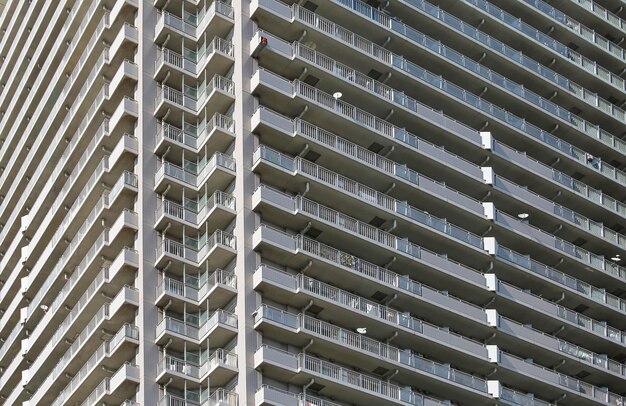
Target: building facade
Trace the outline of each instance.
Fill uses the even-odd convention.
[[[501,405],[546,406],[626,405],[626,269],[620,261],[626,253],[626,14],[622,0],[124,0],[7,0],[0,21],[0,405],[284,406]]]

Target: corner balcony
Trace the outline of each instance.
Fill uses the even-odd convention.
[[[168,316],[164,317],[156,326],[156,344],[162,346],[166,344],[170,338],[184,341],[190,344],[197,346],[203,345],[205,340],[209,339],[212,347],[222,347],[237,334],[237,316],[222,310],[216,310],[208,319],[203,322],[184,321]]]
[[[155,154],[162,155],[168,148],[172,147],[198,154],[204,153],[211,154],[225,150],[234,140],[235,136],[235,123],[232,118],[216,112],[213,117],[208,121],[202,120],[196,125],[186,122],[184,124],[184,129],[180,128],[168,123],[160,122],[157,123],[157,128]]]
[[[180,300],[198,307],[203,306],[206,301],[211,310],[221,308],[229,303],[237,294],[236,278],[233,271],[227,272],[220,269],[217,269],[211,273],[207,271],[198,277],[186,274],[183,281],[169,276],[166,274],[160,279],[156,289],[156,305],[163,308],[170,299]]]
[[[162,194],[170,183],[173,188],[172,194],[180,195],[183,188],[190,188],[196,192],[205,191],[212,192],[216,190],[223,190],[235,179],[235,162],[232,157],[218,152],[214,154],[208,162],[205,160],[199,164],[195,162],[185,160],[182,166],[168,161],[163,161],[159,160],[157,170],[155,174],[155,192]]]
[[[171,221],[197,229],[206,227],[207,232],[212,232],[216,230],[225,228],[235,218],[235,200],[233,196],[224,192],[218,190],[207,198],[201,199],[199,203],[191,199],[185,199],[184,205],[166,198],[157,200],[155,228],[162,229]]]
[[[226,384],[236,376],[238,372],[237,365],[237,355],[233,352],[227,352],[219,347],[203,362],[197,363],[172,356],[166,356],[158,363],[157,370],[157,383],[164,384],[171,378],[172,382],[175,386],[186,386],[189,390],[196,386],[201,387],[200,385],[210,379],[211,386],[222,386]]]
[[[168,34],[177,42],[181,42],[183,37],[197,43],[204,34],[210,38],[217,36],[225,37],[234,24],[234,13],[233,8],[229,5],[220,1],[216,0],[206,9],[199,10],[198,16],[185,11],[182,18],[175,14],[165,11],[160,11],[157,16],[157,22],[155,28],[155,37],[154,41],[158,44],[162,44],[165,40]]]
[[[172,76],[175,83],[182,83],[185,74],[197,79],[201,79],[202,75],[206,74],[209,78],[217,74],[224,74],[234,64],[234,49],[233,44],[229,41],[216,36],[207,46],[203,46],[198,52],[188,48],[182,47],[182,54],[170,48],[159,48],[157,52],[157,59],[155,62],[155,72],[153,77],[157,82],[161,82],[166,76],[169,71]]]
[[[139,344],[139,330],[136,326],[129,324],[124,324],[112,337],[100,345],[99,337],[94,341],[90,343],[94,336],[90,339],[90,335],[97,336],[98,332],[91,329],[90,334],[81,334],[63,355],[50,374],[42,382],[35,393],[31,398],[34,404],[52,394],[57,393],[63,389],[63,383],[67,381],[65,374],[72,375],[77,374],[69,372],[77,370],[82,365],[80,370],[84,370],[85,366],[90,362],[84,363],[83,361],[89,353],[94,354],[92,358],[96,359],[101,357],[122,359],[126,360],[131,359],[136,351]],[[108,368],[113,362],[113,360],[103,362]]]
[[[136,402],[127,400],[136,395],[137,386],[140,382],[140,369],[138,365],[126,361],[111,377],[104,378],[101,382],[79,406],[91,406],[106,402],[106,404],[118,404],[121,406],[141,406]]]
[[[334,396],[342,400],[364,405],[378,405],[382,406],[401,405],[416,405],[442,406],[447,405],[449,401],[444,401],[429,397],[414,391],[409,387],[402,387],[340,366],[305,354],[294,354],[263,344],[254,355],[254,364],[257,369],[262,367],[264,375],[300,386],[304,385],[312,379],[325,386],[319,393],[325,396]]]
[[[189,390],[185,392],[177,393],[166,393],[159,401],[157,406],[239,406],[238,395],[235,391],[231,391],[219,388],[209,395],[208,390],[205,390],[200,392],[196,390]]]
[[[100,355],[97,351],[83,366],[74,376],[70,382],[59,395],[51,404],[51,406],[60,406],[73,403],[76,403],[90,395],[90,389],[94,388],[106,372],[105,371],[115,368],[120,364],[119,360],[115,362],[113,356],[116,354],[105,351]],[[125,364],[129,366],[129,371],[124,371],[132,374],[136,373],[137,365]]]
[[[226,110],[234,101],[235,84],[232,80],[218,75],[215,75],[204,87],[198,88],[186,85],[182,91],[164,84],[160,84],[157,88],[157,95],[155,101],[155,110],[154,115],[158,117],[163,117],[169,108],[174,108],[169,118],[174,122],[182,122],[182,115],[178,112],[181,110],[189,114],[197,116],[201,114],[205,111],[212,112],[221,112]]]
[[[184,243],[169,238],[165,236],[160,236],[157,243],[156,254],[157,260],[155,264],[156,268],[161,268],[169,260],[181,261],[198,269],[205,261],[210,260],[212,265],[218,268],[224,268],[233,260],[236,255],[236,238],[231,234],[218,229],[213,234],[204,236],[203,241],[190,238],[186,238]]]

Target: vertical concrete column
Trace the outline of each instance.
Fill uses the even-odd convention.
[[[137,136],[139,143],[139,155],[136,168],[138,177],[139,189],[137,206],[140,218],[139,239],[139,260],[138,285],[140,296],[139,316],[140,336],[138,363],[141,367],[139,392],[136,400],[142,405],[156,405],[159,399],[158,386],[156,382],[156,374],[158,358],[158,348],[155,344],[155,330],[158,315],[155,300],[158,275],[154,268],[157,240],[154,225],[157,197],[154,191],[154,176],[157,166],[157,158],[154,153],[156,125],[154,114],[154,104],[156,93],[156,83],[153,79],[154,64],[157,54],[157,47],[154,41],[154,30],[158,13],[151,0],[141,0],[139,6],[139,14],[136,22],[141,36],[136,61],[139,67],[139,78],[136,96],[140,107]]]
[[[250,92],[250,81],[253,71],[253,61],[250,55],[250,47],[249,42],[253,32],[253,22],[249,19],[250,0],[233,0],[235,23],[233,39],[235,58],[233,80],[236,84],[236,99],[234,113],[236,125],[236,136],[234,152],[237,167],[235,193],[237,209],[236,224],[234,232],[237,239],[237,261],[236,272],[238,292],[236,307],[239,329],[236,350],[239,364],[238,389],[240,405],[253,405],[255,392],[259,385],[257,373],[254,369],[253,354],[257,347],[257,335],[253,328],[252,314],[260,302],[253,288],[253,273],[257,265],[256,256],[252,246],[252,238],[256,225],[251,199],[255,186],[255,178],[251,168],[255,143],[254,136],[251,132],[251,118],[254,111],[254,100]]]

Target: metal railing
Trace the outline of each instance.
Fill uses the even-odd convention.
[[[404,202],[400,201],[332,171],[299,157],[293,158],[262,145],[254,153],[255,162],[259,159],[265,159],[292,172],[299,172],[314,178],[321,182],[350,194],[367,203],[409,218],[427,227],[438,231],[456,239],[480,249],[484,247],[482,238],[479,236],[450,223],[446,220],[431,215]],[[305,208],[310,206],[308,199],[296,197],[299,206]],[[371,239],[374,230],[366,233]],[[391,236],[385,239],[395,239]],[[343,226],[348,224],[344,221]]]
[[[220,113],[216,113],[208,122],[204,121],[196,126],[186,123],[184,129],[179,128],[168,123],[159,122],[157,125],[157,131],[156,138],[157,144],[163,140],[176,142],[192,148],[194,152],[199,153],[201,148],[211,136],[213,130],[218,129],[230,133],[234,133],[235,129],[235,123],[233,119]]]

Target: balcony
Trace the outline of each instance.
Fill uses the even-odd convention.
[[[184,281],[170,277],[166,274],[160,279],[156,289],[156,294],[157,298],[156,302],[157,306],[162,307],[171,299],[181,300],[195,306],[203,306],[207,300],[211,310],[212,309],[220,308],[228,304],[237,293],[236,278],[233,271],[228,272],[218,269],[210,273],[207,271],[197,277],[189,274],[184,274]]]
[[[559,139],[513,115],[493,106],[492,104],[474,96],[470,99],[470,94],[461,89],[422,69],[401,57],[392,54],[388,51],[322,18],[303,8],[295,7],[293,11],[294,16],[298,14],[305,24],[321,30],[335,39],[346,44],[352,48],[346,48],[345,52],[353,52],[357,49],[375,59],[381,65],[379,71],[387,71],[390,66],[398,70],[404,75],[411,76],[413,84],[416,78],[437,88],[436,93],[445,91],[465,104],[460,114],[464,115],[468,104],[487,115],[491,115],[505,123],[508,128],[516,128],[528,136],[550,144],[549,146],[564,153],[571,159],[576,159],[584,164],[584,155],[574,154],[570,145],[566,143],[567,149],[562,147]],[[567,122],[573,124],[593,140],[599,140],[608,146],[622,152],[626,149],[626,144],[601,131],[595,126],[585,124],[584,120],[570,120],[571,113],[565,112]],[[370,92],[377,92],[381,96],[403,105],[403,107],[419,113],[423,106],[399,93],[392,98],[393,92],[381,93],[389,87],[382,85],[375,89],[369,89]],[[350,76],[351,68],[343,71],[333,70],[332,74],[340,76],[363,87],[375,82],[370,78],[358,81],[354,75]],[[606,167],[606,174],[613,178],[617,177],[611,167]],[[534,100],[538,97],[529,98],[535,105],[542,106],[546,105]],[[518,93],[522,97],[529,92],[522,88]],[[427,49],[439,49],[440,43],[436,41],[436,47],[430,46]],[[283,18],[291,18],[292,12],[287,8],[288,14]],[[455,58],[454,62],[470,60],[462,58]],[[329,70],[329,66],[324,66],[321,70]],[[476,121],[476,127],[480,126],[482,122]],[[510,90],[506,90],[506,94],[510,94]],[[446,103],[447,109],[452,108]],[[470,70],[475,70],[473,64]],[[621,181],[626,179],[623,175]],[[371,58],[370,62],[365,64],[371,65]],[[289,50],[290,56],[293,51]]]
[[[576,236],[581,235],[576,231],[581,230],[587,236],[595,237],[596,241],[588,241],[589,246],[599,249],[606,249],[606,242],[610,243],[619,248],[626,249],[626,236],[607,227],[601,222],[595,222],[587,217],[542,196],[501,176],[494,174],[491,180],[487,175],[487,182],[493,185],[494,190],[507,196],[507,202],[522,201],[530,210],[530,216],[537,219],[543,225],[543,229],[555,228],[565,220],[570,227],[561,230],[561,235],[566,234]],[[575,226],[575,230],[570,229]]]
[[[299,157],[293,158],[261,145],[253,155],[253,170],[261,173],[263,179],[269,179],[273,184],[288,185],[298,190],[296,180],[292,178],[299,175],[317,182],[311,185],[313,191],[323,192],[320,197],[321,201],[328,204],[339,205],[347,211],[358,212],[363,219],[381,215],[381,210],[392,217],[388,221],[400,220],[396,223],[398,234],[405,235],[415,231],[414,224],[420,229],[427,230],[442,238],[451,238],[461,245],[455,248],[470,251],[483,250],[483,243],[481,237],[452,224],[445,219],[439,218],[382,193]],[[476,207],[477,201],[443,185],[422,177],[422,188],[434,194],[442,200],[446,201],[453,198],[464,206]],[[482,213],[475,212],[475,217],[469,216],[470,220],[484,219]],[[268,186],[261,185],[259,191]],[[411,223],[410,227],[405,221]]]
[[[66,374],[82,365],[81,370],[86,370],[86,365],[90,362],[82,363],[84,358],[91,353],[94,360],[102,357],[124,359],[129,359],[133,357],[139,343],[139,330],[135,325],[125,324],[108,340],[98,346],[98,340],[91,335],[97,335],[92,326],[88,326],[79,336],[61,358],[52,371],[38,387],[37,392],[29,399],[35,404],[48,395],[54,393],[62,392],[63,384],[67,382]]]
[[[606,387],[600,388],[595,386],[533,363],[532,360],[525,360],[515,356],[503,352],[496,346],[491,346],[493,354],[493,361],[496,365],[500,366],[499,370],[501,378],[505,382],[509,379],[515,379],[520,386],[523,382],[537,391],[541,391],[546,397],[557,397],[565,390],[569,398],[579,402],[592,400],[596,403],[603,404],[616,405],[623,404],[625,399],[621,396],[611,392]]]
[[[476,358],[486,359],[486,350],[482,344],[438,326],[413,317],[410,312],[388,307],[320,281],[300,274],[296,275],[287,274],[264,265],[255,272],[253,280],[255,289],[262,291],[265,296],[281,303],[288,303],[297,308],[303,308],[311,299],[322,308],[317,316],[330,318],[348,328],[366,327],[379,339],[383,340],[396,334],[395,342],[410,348],[418,343],[425,349],[442,358],[449,356],[450,350],[457,351],[457,355],[470,365],[475,364]],[[421,300],[426,302],[423,310],[417,309],[414,303],[411,309],[415,314],[423,314],[432,320],[436,320],[441,324],[448,323],[459,330],[472,322],[463,319],[474,315],[462,312],[464,303],[452,296],[450,303],[458,302],[456,309],[452,311],[436,301],[438,298],[430,295],[431,289],[427,287]],[[440,293],[441,298],[440,303],[446,300]],[[468,327],[473,334],[477,331]],[[447,343],[442,348],[441,343]]]
[[[235,85],[232,80],[218,75],[215,75],[208,83],[197,88],[192,86],[184,85],[184,90],[182,91],[164,84],[159,85],[157,89],[157,95],[155,101],[155,116],[163,116],[169,107],[173,107],[177,109],[171,118],[174,122],[182,122],[182,115],[177,114],[177,110],[179,109],[192,115],[200,115],[203,111],[218,112],[225,111],[228,106],[234,102]]]
[[[607,179],[622,184],[626,184],[626,174],[603,161],[595,167],[590,167],[587,161],[588,153],[568,143],[483,99],[400,57],[390,54],[388,58],[378,55],[374,56],[389,64],[388,59],[394,59],[393,65],[404,74],[412,76],[412,83],[416,79],[425,83],[433,93],[431,100],[442,91],[465,105],[458,108],[459,114],[467,117],[467,106],[473,106],[476,111],[501,122],[505,130],[516,129],[527,138],[523,140],[510,140],[517,148],[532,149],[526,141],[530,138],[540,142],[542,146],[549,148],[550,152],[532,150],[542,158],[552,156],[554,152],[561,153],[573,164],[583,165],[586,171],[593,175],[598,172],[606,178],[601,181],[608,186]],[[401,108],[397,113],[405,115],[405,121],[413,119],[416,113],[420,113],[422,109],[420,102],[386,85],[376,81],[330,58],[299,43],[288,44],[274,37],[269,37],[271,44],[273,38],[275,52],[284,52],[284,57],[291,60],[300,58],[333,78],[339,77],[366,92],[378,96]],[[550,102],[549,106],[538,96],[521,88],[520,97],[527,98],[542,109],[558,110],[553,113],[569,125],[572,125],[592,140],[599,140],[612,148],[603,152],[604,160],[617,159],[626,151],[626,145],[609,134],[564,110],[560,110]],[[327,100],[317,95],[315,101],[330,108],[344,102],[336,101],[331,97]],[[482,119],[473,114],[471,127],[479,127]],[[364,109],[372,111],[380,106],[370,102]],[[443,101],[449,112],[452,107],[447,99]],[[362,107],[366,104],[366,100],[361,97],[359,101]],[[308,93],[320,91],[312,87]],[[360,95],[353,95],[349,98],[356,100]],[[554,119],[549,117],[548,122],[553,123]],[[504,85],[510,87],[503,77]],[[503,94],[510,94],[510,90],[506,90]],[[360,43],[367,41],[360,38]],[[353,33],[347,32],[353,37]]]
[[[71,401],[77,402],[86,397],[91,393],[86,392],[98,382],[96,376],[101,378],[105,370],[96,367],[102,363],[106,362],[106,358],[111,356],[106,352],[101,355],[96,352],[76,374],[70,382],[54,401],[50,406],[59,406],[67,404]],[[138,367],[133,364],[127,364],[130,374],[136,374]]]
[[[196,154],[200,154],[206,151],[208,155],[225,150],[234,140],[235,136],[235,124],[233,118],[217,113],[208,121],[202,120],[196,125],[186,122],[184,130],[168,123],[159,122],[157,128],[155,153],[161,155],[171,146],[185,149]]]
[[[410,279],[410,275],[397,274],[360,258],[301,235],[290,235],[263,225],[253,235],[254,245],[257,249],[261,246],[264,257],[299,269],[313,259],[316,265],[309,271],[324,280],[338,271],[342,272],[342,280],[331,279],[332,283],[342,284],[347,289],[352,289],[356,286],[361,286],[370,293],[383,289],[389,298],[398,293],[397,303],[404,308],[411,308],[429,317],[436,315],[438,320],[445,320],[452,316],[464,315],[453,322],[456,327],[472,330],[478,335],[481,328],[485,335],[490,335],[486,327],[486,316],[483,309],[438,290],[434,289]],[[456,274],[444,270],[455,271],[455,263],[451,261],[447,264],[442,260],[437,267],[447,274],[442,279],[449,281],[448,287],[461,289],[465,296],[479,294],[471,284],[457,285]],[[403,262],[399,256],[395,267],[408,271],[415,269],[415,263],[411,261]],[[292,291],[296,287],[281,278],[282,283]],[[453,314],[449,314],[449,309],[455,309]],[[457,269],[464,270],[460,265]],[[433,255],[432,259],[439,258]],[[293,293],[286,296],[292,297]],[[476,276],[482,277],[481,273]],[[423,276],[424,272],[418,274]],[[255,283],[261,282],[257,279]]]
[[[210,77],[216,74],[224,74],[234,62],[234,52],[233,44],[229,41],[216,36],[211,42],[201,48],[197,51],[183,47],[182,54],[168,48],[160,48],[157,52],[157,59],[155,62],[155,71],[154,78],[157,82],[161,82],[165,77],[168,72],[172,72],[174,76],[173,80],[178,83],[182,83],[183,75],[190,75],[192,78],[199,79],[205,74]],[[174,69],[173,73],[170,68]]]
[[[195,15],[184,10],[183,18],[169,12],[159,12],[155,29],[155,42],[162,44],[169,33],[175,38],[180,38],[184,37],[196,42],[204,35],[210,38],[217,36],[224,37],[233,26],[234,22],[233,9],[230,5],[217,0],[212,2],[206,10],[202,9]]]
[[[186,238],[184,243],[162,236],[159,237],[156,253],[157,260],[155,266],[159,268],[165,265],[168,259],[172,259],[183,262],[197,268],[210,258],[212,266],[219,268],[225,268],[234,258],[236,254],[236,240],[234,236],[221,230],[216,230],[213,234],[202,237],[202,241],[190,238]]]
[[[222,310],[217,310],[203,322],[184,321],[168,316],[163,318],[156,326],[156,343],[161,346],[165,344],[169,338],[173,338],[185,341],[191,344],[199,345],[207,339],[210,339],[212,347],[222,347],[237,334],[237,316]]]
[[[361,370],[373,371],[382,366],[389,371],[397,370],[401,372],[393,377],[399,385],[416,385],[416,381],[428,387],[429,392],[443,394],[452,399],[472,399],[472,403],[484,403],[487,392],[487,382],[481,378],[416,355],[409,349],[402,349],[337,326],[302,314],[295,315],[263,304],[255,313],[255,327],[263,331],[263,336],[289,342],[294,345],[305,345],[314,338],[314,346],[311,351],[331,357],[337,362],[358,365]],[[486,370],[486,356],[479,362],[475,359],[468,362],[458,360],[466,369],[472,364],[480,369]],[[412,344],[422,350],[421,343],[416,342]]]
[[[230,391],[220,388],[209,395],[208,390],[205,390],[201,392],[190,390],[180,394],[166,393],[158,402],[157,406],[238,406],[238,394],[234,391]]]
[[[465,70],[473,73],[483,80],[504,90],[503,95],[515,94],[545,113],[563,119],[565,123],[572,126],[594,138],[609,141],[608,145],[612,146],[616,143],[622,146],[618,149],[622,151],[626,148],[626,144],[618,139],[613,140],[612,136],[605,131],[600,130],[598,126],[594,125],[547,100],[535,93],[480,64],[447,47],[440,42],[430,38],[395,18],[379,12],[368,5],[358,0],[334,0],[351,12],[369,20],[398,36],[401,41],[407,41],[422,48],[427,52],[433,53],[438,56],[457,66],[462,66]],[[419,0],[412,1],[401,1],[401,5],[408,6],[410,12],[423,11],[427,3]],[[624,120],[624,112],[620,109],[621,115],[614,117],[617,123],[612,122],[610,131],[619,131],[619,126],[614,125]],[[450,18],[442,18],[438,19],[428,15],[439,23],[443,20],[450,25]],[[608,124],[605,117],[596,119],[604,125]],[[519,109],[519,113],[527,113],[527,107]],[[619,50],[622,60],[623,52],[616,45],[614,49]],[[437,10],[446,17],[451,16],[443,11]],[[526,3],[535,3],[535,0],[525,0]],[[507,103],[503,101],[498,105],[506,105]],[[394,54],[393,61],[398,60]],[[462,22],[463,27],[468,24]],[[458,29],[458,23],[454,28]],[[404,65],[398,62],[398,66]],[[514,108],[509,104],[509,108]]]
[[[577,280],[559,272],[543,264],[533,260],[527,255],[523,255],[504,247],[498,246],[495,251],[494,255],[508,263],[511,266],[529,270],[548,279],[556,281],[573,289],[585,289],[586,285],[577,285]],[[564,307],[559,316],[570,321],[575,324],[617,343],[626,343],[626,335],[616,328],[607,327],[604,323],[597,322],[591,318],[572,311],[567,311]],[[618,317],[611,319],[623,324],[623,317]],[[603,317],[607,317],[607,312],[599,312]]]
[[[563,200],[575,199],[577,208],[582,212],[590,212],[598,216],[604,216],[607,220],[619,222],[626,218],[626,205],[619,200],[606,194],[601,191],[590,186],[529,156],[525,152],[516,150],[492,138],[490,133],[486,132],[484,136],[484,146],[492,152],[493,159],[507,164],[498,166],[498,174],[513,180],[518,177],[529,177],[527,183],[531,188],[544,195],[548,195],[546,180],[550,185],[550,189],[554,194],[554,186],[564,194]],[[533,178],[538,177],[539,183]]]
[[[140,381],[140,370],[137,365],[127,362],[118,369],[111,377],[104,378],[101,382],[81,404],[80,406],[90,406],[98,404],[105,401],[109,404],[120,404],[120,406],[140,406],[137,402],[126,400],[130,397],[135,396],[137,388],[136,388]]]
[[[155,176],[155,192],[161,193],[167,188],[167,181],[173,182],[172,186],[179,186],[177,192],[183,187],[190,188],[197,192],[203,190],[223,190],[234,180],[235,174],[235,162],[233,158],[218,152],[214,154],[208,162],[204,159],[199,164],[191,161],[184,161],[182,167],[176,164],[166,161],[158,161],[158,166]]]
[[[202,196],[197,199],[184,198],[184,203],[181,204],[165,198],[157,200],[156,219],[156,224],[155,228],[162,229],[166,226],[168,222],[173,221],[197,229],[201,227],[206,227],[207,231],[210,232],[227,227],[230,222],[235,218],[235,200],[233,196],[218,190],[208,197]]]
[[[524,0],[519,9],[525,11],[525,16],[519,16],[526,20],[526,15],[530,17],[539,16],[545,21],[557,21],[561,29],[554,37],[558,41],[562,43],[568,43],[573,39],[581,46],[580,50],[597,62],[601,61],[610,64],[616,61],[622,62],[626,59],[625,50],[593,29],[589,28],[580,22],[550,5],[542,0]]]
[[[297,354],[289,353],[274,347],[263,345],[257,351],[254,356],[255,368],[263,367],[264,373],[277,379],[288,380],[295,385],[304,385],[312,378],[326,387],[319,393],[325,396],[335,396],[340,399],[365,405],[374,404],[383,406],[403,404],[436,406],[449,404],[444,401],[428,397],[412,390],[408,387],[402,387],[378,379],[305,354]]]
[[[604,255],[598,255],[570,242],[566,241],[535,226],[526,221],[521,220],[497,209],[489,203],[485,203],[485,213],[498,227],[494,234],[503,244],[517,246],[521,251],[532,252],[549,260],[549,255],[556,255],[565,260],[565,264],[572,269],[572,274],[580,274],[586,272],[589,266],[600,271],[607,269],[617,269],[619,274],[626,273],[626,268],[605,259]],[[626,283],[625,279],[617,278],[619,283]],[[612,277],[606,280],[615,283]],[[514,234],[502,232],[502,230],[510,231]],[[607,276],[613,276],[613,274],[606,272]],[[524,241],[520,241],[518,237],[522,237]],[[604,247],[603,252],[609,252]],[[541,253],[547,250],[551,253]]]
[[[159,363],[157,367],[157,382],[162,385],[171,378],[175,379],[172,383],[186,386],[190,389],[197,385],[201,384],[207,380],[210,380],[212,386],[222,386],[226,384],[236,376],[238,372],[237,365],[237,354],[218,348],[207,359],[199,363],[182,359],[172,356],[165,356]]]
[[[298,394],[267,385],[262,385],[255,393],[255,405],[260,406],[284,405],[285,406],[300,406],[304,402],[308,401],[311,405],[322,406],[339,406],[338,404],[317,398],[309,394],[305,399],[303,394]]]
[[[375,153],[361,146],[375,141],[375,137],[371,138],[366,132],[359,131],[355,142],[340,137],[320,127],[298,118],[292,119],[262,106],[252,116],[252,127],[259,135],[263,144],[285,151],[292,155],[297,155],[307,144],[314,143],[316,151],[323,150],[324,154],[315,162],[330,166],[337,166],[357,176],[359,181],[369,180],[377,185],[387,184],[389,175],[411,184],[403,194],[414,193],[418,175],[416,171],[399,162],[410,162],[416,155],[420,157],[420,170],[433,176],[445,176],[447,183],[465,185],[470,181],[478,189],[484,188],[483,174],[480,167],[439,146],[412,135],[404,140],[392,138],[384,140],[401,148],[394,149],[393,154],[394,160],[382,156],[385,150]],[[396,186],[401,189],[404,185],[400,183]],[[353,160],[338,159],[339,157]]]
[[[605,354],[599,354],[592,351],[536,329],[498,314],[497,319],[497,329],[507,335],[516,340],[514,345],[533,345],[532,353],[536,358],[549,365],[556,365],[563,359],[569,360],[559,369],[568,375],[574,376],[582,372],[591,373],[587,379],[590,383],[600,386],[611,385],[618,388],[626,375],[626,366],[610,358]],[[502,337],[497,343],[504,342]]]
[[[451,14],[423,0],[400,0],[397,5],[396,13],[400,15],[407,13],[417,20],[422,19],[426,22],[434,21],[444,29],[454,43],[459,44],[459,49],[480,47],[490,55],[486,62],[493,59],[492,66],[498,66],[499,71],[508,71],[507,77],[513,77],[524,78],[528,84],[538,90],[547,84],[565,92],[564,94],[582,101],[617,120],[623,120],[624,111],[590,90],[598,87],[590,84],[596,79],[583,80],[586,88],[572,81],[531,58],[526,54],[512,48],[493,37]],[[600,122],[604,116],[591,111],[586,112],[593,117],[595,121]],[[346,7],[351,8],[350,2],[341,1]]]

